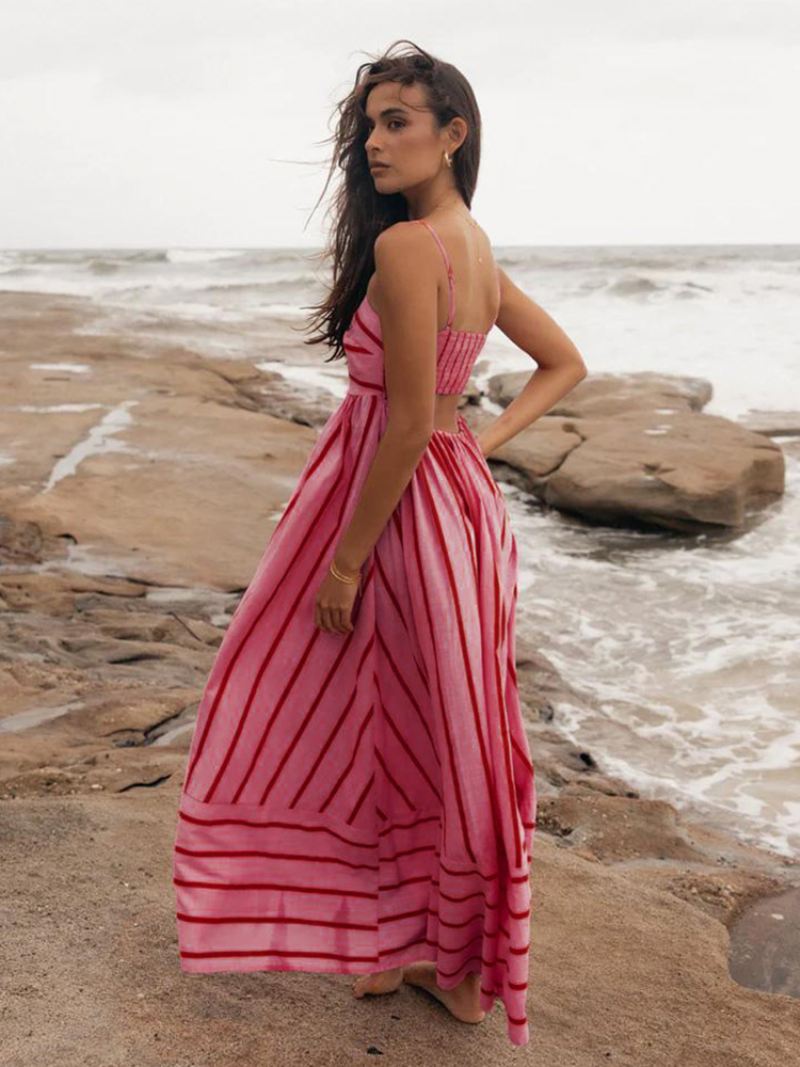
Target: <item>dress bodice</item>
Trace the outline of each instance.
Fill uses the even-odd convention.
[[[423,219],[419,219],[433,235],[441,251],[447,268],[449,296],[447,325],[437,333],[436,395],[462,394],[466,388],[475,363],[486,340],[487,333],[451,329],[455,308],[455,287],[452,267],[444,245],[435,230]],[[365,295],[343,337],[352,392],[384,390],[383,349],[380,318]]]
[[[383,390],[384,386],[383,350],[380,319],[365,297],[355,314],[343,340],[350,377],[353,382],[367,382],[375,388]],[[437,333],[437,356],[436,393],[442,395],[463,393],[469,380],[473,367],[486,340],[486,334],[469,331],[453,331],[446,327]]]

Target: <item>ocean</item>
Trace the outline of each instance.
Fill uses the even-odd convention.
[[[521,555],[518,629],[549,657],[583,699],[554,707],[560,728],[611,773],[619,774],[646,795],[667,799],[732,827],[741,838],[794,856],[800,847],[800,455],[797,438],[786,438],[787,483],[785,496],[758,516],[742,534],[690,536],[592,526],[543,507],[510,484],[502,483]],[[497,260],[514,281],[553,316],[580,349],[590,373],[647,371],[703,377],[714,387],[706,412],[736,419],[755,409],[800,411],[800,245],[494,247]],[[0,252],[0,290],[84,295],[102,314],[92,332],[178,339],[215,359],[255,358],[264,369],[297,375],[298,369],[270,356],[276,322],[301,328],[310,306],[323,296],[324,273],[311,249],[172,249],[21,250]],[[297,332],[303,381],[344,396],[344,362],[322,363],[329,351],[305,345]],[[497,371],[534,369],[529,358],[493,329],[476,370],[478,384]]]

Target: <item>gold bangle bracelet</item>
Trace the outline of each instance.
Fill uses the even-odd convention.
[[[359,572],[358,576],[352,577],[348,576],[339,571],[334,562],[331,560],[330,569],[330,573],[339,580],[340,580],[348,584],[358,584],[361,576]]]

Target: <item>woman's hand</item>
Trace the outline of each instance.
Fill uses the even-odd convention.
[[[353,630],[351,617],[352,609],[360,587],[360,583],[347,583],[337,578],[328,570],[325,577],[318,590],[315,603],[315,625],[326,632],[335,633],[346,633]]]

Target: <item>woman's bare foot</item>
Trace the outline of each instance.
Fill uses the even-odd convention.
[[[377,973],[358,976],[352,986],[354,996],[360,998],[367,994],[379,995],[392,992],[398,989],[402,982],[404,974],[404,968],[401,967]]]
[[[479,1023],[485,1018],[486,1012],[480,1008],[479,992],[480,986],[480,976],[473,973],[466,975],[463,981],[450,990],[441,989],[436,982],[436,965],[430,962],[415,962],[405,967],[403,978],[406,983],[423,989],[441,1001],[455,1017],[461,1021],[471,1023]]]

